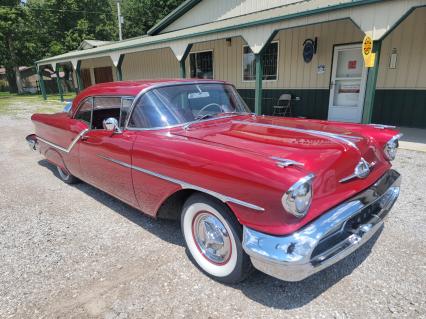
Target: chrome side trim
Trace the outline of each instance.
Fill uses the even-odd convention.
[[[304,166],[304,163],[299,162],[289,159],[282,158],[273,156],[272,156],[269,158],[273,160],[276,162],[277,166],[283,168],[283,167],[294,166]]]
[[[37,139],[47,144],[48,145],[53,147],[63,152],[67,153],[71,152],[72,149],[77,142],[89,129],[84,129],[73,139],[70,145],[66,148],[62,147],[58,145],[48,141],[40,137],[37,137]]]
[[[395,129],[396,127],[397,126],[389,125],[382,124],[370,123],[372,124],[367,124],[369,125],[379,129]]]
[[[109,157],[98,154],[97,156],[101,158],[115,163],[122,166],[144,173],[179,185],[184,189],[191,189],[206,193],[221,200],[223,202],[231,202],[254,210],[259,211],[264,211],[264,208],[232,197],[203,188],[183,181],[154,172],[149,170],[114,159]]]
[[[238,124],[252,125],[262,127],[272,128],[285,130],[297,132],[304,133],[316,136],[326,137],[328,138],[337,140],[359,151],[358,147],[351,141],[348,139],[360,140],[361,138],[341,134],[337,134],[328,132],[313,130],[296,128],[280,125],[261,123],[246,121],[232,121],[233,123]]]

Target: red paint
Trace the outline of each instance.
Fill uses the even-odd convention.
[[[42,143],[42,153],[55,164],[64,166],[74,175],[98,187],[150,215],[155,216],[162,203],[175,192],[181,189],[180,185],[113,163],[96,155],[102,155],[136,166],[262,207],[266,210],[261,212],[229,202],[229,206],[241,223],[263,232],[282,235],[293,232],[336,205],[369,187],[392,166],[384,159],[383,146],[397,131],[390,129],[378,129],[367,125],[293,118],[242,115],[235,117],[193,124],[188,131],[178,127],[166,129],[138,131],[125,131],[121,134],[114,134],[101,130],[88,132],[86,141],[80,140],[69,154],[58,151],[52,157],[47,150],[52,148]],[[36,113],[32,116],[36,129],[36,135],[66,148],[73,138],[88,126],[64,113],[49,115]],[[300,178],[310,173],[317,175],[313,183],[314,197],[311,207],[306,217],[299,219],[285,212],[281,203],[282,194]],[[75,99],[71,114],[75,113],[78,103],[87,96],[112,95],[135,96],[142,90],[160,82],[175,82],[180,80],[146,81],[107,83],[96,85],[85,90]],[[288,130],[235,123],[236,120],[323,131],[353,136],[358,150],[336,140]],[[369,162],[377,162],[369,176],[364,179],[355,179],[346,183],[338,183],[340,179],[352,173],[361,156]],[[304,167],[279,168],[270,156],[286,158],[305,163]],[[58,153],[62,157],[63,165],[57,158]]]

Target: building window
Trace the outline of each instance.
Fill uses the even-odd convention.
[[[190,77],[192,78],[209,79],[213,79],[213,51],[205,51],[201,52],[190,53]]]
[[[272,42],[265,48],[265,52],[263,54],[263,80],[277,80],[278,76],[278,54],[279,46],[278,42]],[[243,81],[254,81],[255,79],[256,69],[255,56],[249,46],[243,46]]]

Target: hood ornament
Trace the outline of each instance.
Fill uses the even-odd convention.
[[[350,180],[354,178],[358,178],[363,179],[367,177],[370,173],[371,169],[376,163],[376,162],[369,163],[363,158],[361,158],[361,159],[354,169],[354,173],[342,179],[338,182],[342,183]]]
[[[283,167],[294,166],[304,166],[304,164],[293,160],[283,158],[272,156],[269,158],[275,161],[277,166],[283,168]]]

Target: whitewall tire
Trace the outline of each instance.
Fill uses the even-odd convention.
[[[219,281],[227,283],[234,283],[243,280],[249,273],[251,269],[251,264],[248,255],[243,251],[241,243],[242,233],[242,228],[233,214],[226,205],[214,199],[202,194],[194,194],[185,203],[181,217],[181,227],[188,251],[196,265],[203,271],[210,276]]]

